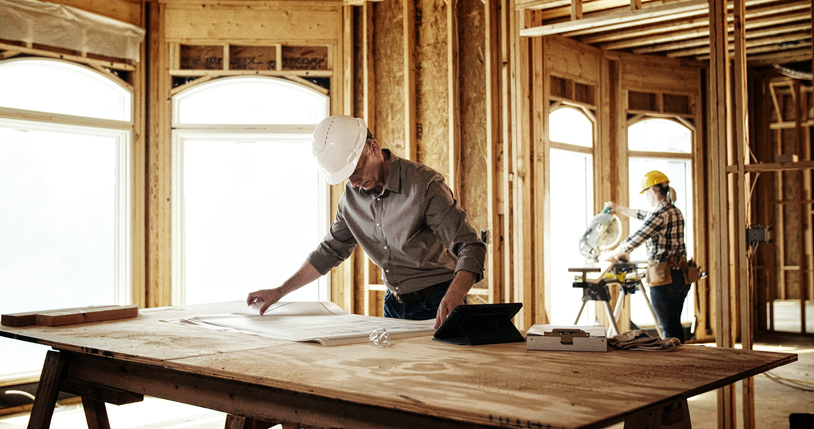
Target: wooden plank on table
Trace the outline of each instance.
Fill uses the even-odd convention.
[[[134,304],[125,306],[112,305],[80,307],[9,314],[0,315],[2,326],[19,327],[34,325],[47,326],[60,326],[73,324],[113,320],[136,317],[138,314],[138,306]]]
[[[115,306],[85,307],[63,310],[42,312],[37,314],[36,319],[36,324],[42,326],[62,326],[75,324],[95,322],[133,318],[138,316],[138,305],[128,305],[126,306]]]

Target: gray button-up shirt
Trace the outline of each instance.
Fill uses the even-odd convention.
[[[486,249],[475,230],[469,223],[465,212],[454,198],[442,175],[425,165],[399,158],[384,149],[390,160],[390,171],[381,195],[373,195],[348,183],[338,205],[337,214],[329,232],[317,248],[306,259],[323,275],[349,257],[358,243],[373,262],[382,269],[382,279],[389,290],[400,294],[414,292],[439,283],[452,280],[457,271],[463,270],[475,273],[478,281],[482,280]]]

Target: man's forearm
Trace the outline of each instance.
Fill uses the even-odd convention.
[[[319,272],[310,262],[306,261],[295,274],[294,274],[280,286],[281,290],[286,294],[294,291],[318,279],[322,276]]]
[[[465,270],[461,270],[456,273],[455,277],[451,283],[448,292],[447,290],[447,295],[451,295],[451,297],[460,297],[461,300],[467,295],[469,291],[474,285],[477,278],[476,274]]]

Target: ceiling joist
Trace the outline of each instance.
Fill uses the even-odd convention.
[[[641,9],[617,11],[577,20],[522,29],[520,35],[526,37],[544,36],[554,34],[559,34],[593,27],[609,21],[618,22],[633,22],[651,18],[669,16],[694,11],[705,10],[709,7],[707,0],[684,0],[663,4],[651,4],[643,5]]]

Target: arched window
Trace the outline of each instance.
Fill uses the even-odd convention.
[[[281,78],[263,77],[231,77],[210,81],[181,92],[173,98],[173,302],[177,305],[244,299],[250,291],[277,286],[297,270],[327,231],[327,186],[319,174],[311,153],[311,135],[317,123],[329,115],[329,100],[325,92]],[[327,299],[327,276],[287,296],[285,300],[308,300]]]
[[[629,207],[651,211],[653,209],[641,194],[641,179],[648,171],[658,170],[666,174],[670,181],[670,185],[677,192],[675,204],[681,211],[685,220],[685,243],[689,257],[693,255],[694,230],[692,170],[692,151],[694,130],[683,123],[675,120],[659,118],[645,118],[631,124],[628,128],[629,184]],[[634,294],[631,299],[639,302],[632,305],[631,314],[632,320],[639,325],[655,323],[642,298]],[[694,291],[691,290],[686,300],[682,318],[682,322],[691,322],[694,316]],[[645,246],[642,245],[631,253],[631,260],[640,261],[647,260]],[[635,231],[642,225],[642,221],[630,218],[630,230]]]
[[[551,261],[551,289],[549,294],[551,306],[549,313],[551,324],[573,324],[581,305],[582,290],[572,288],[573,274],[568,272],[568,268],[585,266],[585,258],[579,252],[579,241],[594,213],[593,160],[594,130],[594,122],[589,112],[580,108],[561,106],[550,113],[548,130],[551,149],[549,153],[550,193],[549,213],[550,223],[551,244],[553,248],[546,252]],[[586,313],[591,321],[593,316]]]
[[[130,304],[131,264],[131,174],[130,145],[132,130],[132,93],[110,77],[90,68],[58,60],[29,58],[0,61],[0,238],[0,314],[79,306],[121,304]],[[5,363],[0,369],[0,379],[11,374],[38,373],[45,347],[2,339]]]

